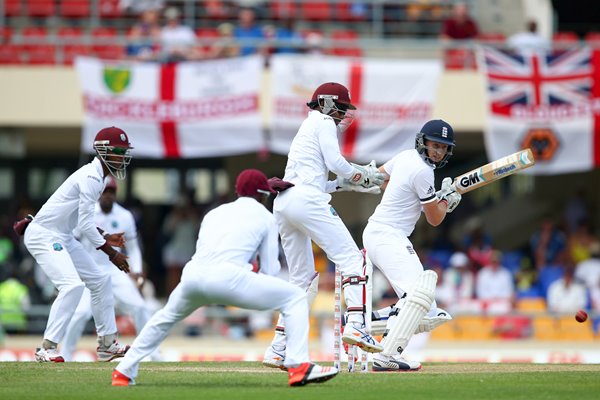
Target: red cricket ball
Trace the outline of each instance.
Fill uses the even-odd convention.
[[[585,322],[587,320],[588,316],[586,312],[582,310],[580,310],[576,313],[575,317],[576,321],[580,322],[581,323]]]

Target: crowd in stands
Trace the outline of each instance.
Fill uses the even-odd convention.
[[[525,30],[507,38],[504,34],[484,31],[471,15],[466,2],[431,2],[379,3],[381,14],[374,11],[375,3],[356,1],[349,2],[247,1],[208,1],[194,2],[191,7],[185,2],[154,0],[37,0],[6,0],[4,7],[4,15],[0,22],[0,64],[72,64],[76,55],[90,55],[102,58],[167,61],[199,60],[259,53],[266,55],[278,52],[314,52],[344,56],[362,56],[366,52],[358,40],[363,37],[384,39],[397,37],[428,38],[440,37],[447,48],[445,59],[447,68],[475,68],[475,62],[470,42],[477,40],[522,51],[550,48],[551,42],[538,34],[536,21],[528,21]],[[556,32],[552,46],[570,46],[580,41],[573,32]],[[599,35],[589,32],[589,43],[597,45]],[[384,26],[382,32],[373,31],[376,25]],[[382,18],[381,24],[374,24],[375,18]]]

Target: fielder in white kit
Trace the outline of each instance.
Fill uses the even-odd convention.
[[[199,307],[210,304],[231,305],[247,309],[262,310],[276,309],[285,317],[289,339],[287,363],[289,386],[299,386],[309,383],[322,382],[332,378],[338,373],[338,369],[319,366],[310,362],[308,352],[308,308],[305,292],[296,286],[275,277],[280,270],[277,226],[274,217],[262,204],[271,193],[277,193],[270,186],[265,175],[257,170],[249,169],[241,172],[236,181],[237,200],[220,206],[206,214],[200,227],[195,254],[184,268],[181,281],[171,294],[164,308],[156,312],[135,340],[129,351],[113,372],[112,386],[127,386],[135,384],[140,361],[153,352],[164,339],[174,324],[187,316]],[[256,256],[258,251],[259,273],[254,273],[251,262]]]
[[[409,239],[422,212],[431,226],[438,226],[448,213],[452,212],[460,202],[461,196],[450,187],[452,178],[444,178],[441,191],[436,194],[434,187],[434,169],[443,167],[451,156],[455,144],[452,126],[442,120],[432,120],[427,122],[416,136],[415,149],[405,150],[380,167],[380,171],[386,174],[385,192],[380,203],[369,220],[363,234],[363,241],[368,259],[385,275],[400,300],[391,310],[382,342],[384,350],[373,358],[373,371],[413,371],[421,368],[420,363],[406,360],[400,356],[414,333],[428,331],[451,319],[447,312],[437,308],[435,301],[436,273],[430,270],[425,271]]]
[[[96,206],[94,215],[96,226],[109,233],[123,232],[126,241],[125,254],[127,255],[131,273],[126,274],[113,267],[105,253],[96,252],[91,242],[76,229],[75,235],[92,256],[97,265],[109,271],[117,310],[131,316],[138,334],[151,316],[139,289],[143,283],[142,257],[138,239],[138,235],[134,217],[132,213],[116,202],[117,182],[112,176],[108,176],[106,186]],[[86,288],[68,327],[60,350],[66,362],[71,360],[76,346],[83,333],[88,320],[92,317],[92,311],[90,290]],[[161,359],[157,352],[151,356],[150,360],[157,361]]]
[[[25,246],[58,290],[58,295],[52,304],[41,348],[36,348],[35,357],[38,362],[64,362],[62,355],[58,352],[57,345],[63,338],[70,320],[76,309],[85,287],[91,291],[92,310],[98,336],[97,356],[99,361],[109,361],[123,355],[129,347],[118,343],[112,289],[108,270],[97,265],[86,249],[74,238],[73,231],[78,225],[82,233],[97,250],[102,250],[116,267],[128,273],[129,268],[126,256],[116,251],[112,246],[124,246],[123,233],[109,234],[97,229],[94,220],[94,208],[105,187],[105,177],[111,174],[120,179],[124,179],[129,162],[131,145],[125,132],[115,126],[101,129],[96,135],[93,146],[96,152],[96,157],[69,176],[34,216],[17,222],[14,227],[18,234],[24,234]]]
[[[315,271],[311,240],[315,242],[337,266],[343,275],[342,285],[348,314],[348,321],[342,339],[346,343],[356,345],[369,352],[383,351],[381,345],[365,330],[363,290],[366,279],[363,275],[364,258],[343,222],[329,203],[331,199],[330,193],[342,190],[365,191],[378,188],[385,181],[373,163],[365,166],[350,163],[341,155],[338,136],[353,118],[348,112],[357,108],[351,103],[349,89],[338,83],[330,82],[320,85],[316,90],[307,106],[311,109],[292,142],[283,180],[295,185],[278,194],[274,202],[274,214],[278,224],[283,248],[289,267],[289,281],[306,291],[309,305],[314,301],[318,286],[318,275]],[[280,318],[277,324],[274,339],[264,355],[263,364],[268,367],[283,368],[288,356],[289,340],[286,340],[287,329]],[[336,180],[328,181],[328,175],[330,171],[338,175]]]

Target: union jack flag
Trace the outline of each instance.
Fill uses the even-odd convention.
[[[590,103],[593,83],[593,68],[590,48],[584,48],[565,51],[523,55],[486,47],[483,51],[483,59],[485,64],[488,81],[488,94],[492,114],[510,115],[512,106],[520,106],[534,109],[540,106],[573,106]]]

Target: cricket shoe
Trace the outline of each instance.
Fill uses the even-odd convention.
[[[373,365],[372,370],[378,372],[406,372],[417,371],[422,368],[421,363],[407,360],[403,358],[399,355],[393,356],[386,356],[382,354],[377,354],[373,356]]]
[[[51,348],[47,349],[41,348],[36,348],[35,357],[36,361],[41,362],[49,362],[60,363],[64,362],[64,358],[58,352],[56,348]]]
[[[276,351],[273,346],[269,346],[265,353],[262,363],[265,366],[271,368],[276,368],[284,370],[288,369],[284,366],[285,356],[285,351]]]
[[[344,327],[344,331],[342,337],[342,341],[350,345],[356,345],[364,351],[372,353],[378,353],[383,351],[383,347],[367,332],[364,327],[358,328],[352,324],[348,324]]]
[[[117,358],[123,357],[130,347],[129,345],[119,344],[116,340],[107,348],[103,348],[100,346],[97,347],[97,357],[98,361],[107,362],[111,361]]]
[[[288,382],[290,386],[302,386],[311,383],[317,383],[324,382],[336,376],[339,372],[337,368],[333,367],[323,367],[310,362],[305,362],[296,367],[292,367],[288,368]]]
[[[115,369],[112,374],[112,386],[132,386],[136,384],[134,380],[128,377],[119,371]]]

